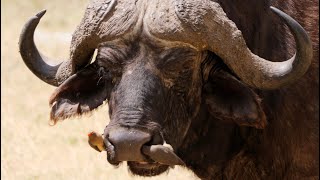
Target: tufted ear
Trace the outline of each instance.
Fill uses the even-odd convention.
[[[211,74],[207,82],[204,86],[203,93],[205,102],[210,113],[215,117],[223,121],[229,122],[233,122],[241,126],[250,126],[261,129],[265,128],[267,124],[266,117],[264,112],[260,104],[260,99],[256,93],[247,86],[230,74],[224,71],[220,70]]]
[[[91,64],[82,70],[71,76],[54,91],[50,98],[49,103],[52,106],[51,111],[50,118],[52,125],[55,125],[58,120],[62,120],[67,118],[89,112],[101,105],[103,101],[107,99],[108,91],[106,77],[102,68],[94,64]]]

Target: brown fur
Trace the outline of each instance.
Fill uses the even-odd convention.
[[[319,79],[318,56],[319,50],[318,1],[311,0],[307,1],[290,1],[275,1],[273,5],[280,8],[298,21],[308,32],[312,40],[314,52],[314,59],[309,70],[300,80],[293,84],[278,90],[266,91],[256,90],[260,97],[269,123],[267,127],[263,130],[246,129],[244,143],[243,147],[233,156],[232,155],[230,160],[218,165],[209,160],[212,149],[216,148],[214,143],[205,147],[193,149],[202,145],[202,139],[208,140],[214,130],[210,127],[212,123],[206,121],[201,124],[204,136],[197,133],[193,134],[194,129],[199,128],[197,123],[190,128],[190,136],[185,139],[194,139],[183,151],[182,156],[189,160],[189,168],[193,169],[200,178],[207,179],[223,178],[230,179],[318,179],[319,177],[319,115],[319,96],[318,92],[319,88]],[[278,19],[275,15],[268,11],[267,12],[269,3],[260,1],[221,1],[220,2],[230,19],[234,21],[242,32],[250,49],[258,55],[270,59],[282,59],[290,57],[294,51],[294,41],[289,32]],[[190,153],[190,150],[197,152],[196,154]],[[203,156],[203,160],[198,158]]]

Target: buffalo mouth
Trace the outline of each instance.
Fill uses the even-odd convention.
[[[184,163],[175,153],[173,149],[170,145],[166,144],[160,145],[152,145],[150,146],[146,145],[142,146],[140,154],[140,158],[136,155],[129,153],[133,156],[124,156],[120,154],[115,151],[116,148],[105,138],[105,145],[107,153],[107,160],[111,165],[118,166],[121,162],[126,161],[128,166],[128,170],[132,173],[136,175],[145,176],[155,176],[167,171],[169,167],[173,167],[175,165],[184,165]]]
[[[127,161],[128,171],[135,175],[144,176],[150,176],[148,177],[159,175],[168,170],[170,166],[157,162],[153,161],[149,159],[148,162],[147,162]],[[108,162],[112,165],[116,167],[118,167],[122,162],[111,160],[109,157],[109,155],[107,155],[108,157]]]
[[[140,162],[128,161],[127,163],[129,171],[133,173],[134,174],[142,176],[155,176],[160,174],[168,170],[169,166],[170,165],[159,164],[161,163],[155,162]]]

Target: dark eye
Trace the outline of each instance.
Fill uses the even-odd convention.
[[[109,73],[112,77],[121,75],[122,73],[123,65],[122,54],[118,51],[120,50],[109,48],[110,47],[106,47],[104,48],[100,48],[97,55],[96,60],[99,65],[99,66],[104,67],[104,71]],[[120,53],[121,55],[121,56],[119,55]]]
[[[98,70],[98,74],[99,78],[110,79],[111,77],[111,73],[103,67],[100,67]]]
[[[121,74],[119,70],[110,69],[110,68],[107,69],[106,67],[102,67],[100,66],[98,70],[98,84],[102,82],[108,83],[112,83],[114,86],[118,81],[119,83],[120,77],[121,79]]]

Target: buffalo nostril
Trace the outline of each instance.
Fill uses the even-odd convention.
[[[148,142],[143,145],[145,145],[149,146],[154,145],[159,145],[164,143],[164,141],[161,135],[159,133],[154,135],[153,135],[151,140]]]
[[[111,144],[113,145],[114,149],[114,160],[119,161],[137,161],[142,162],[147,160],[144,155],[141,154],[141,150],[142,146],[151,141],[152,137],[149,133],[141,131],[134,129],[120,128],[116,128],[110,130],[106,137]]]
[[[115,159],[115,152],[114,147],[110,142],[107,135],[106,137],[105,135],[104,142],[104,143],[106,147],[107,155],[107,159],[110,164],[115,165],[117,166],[120,162]]]

